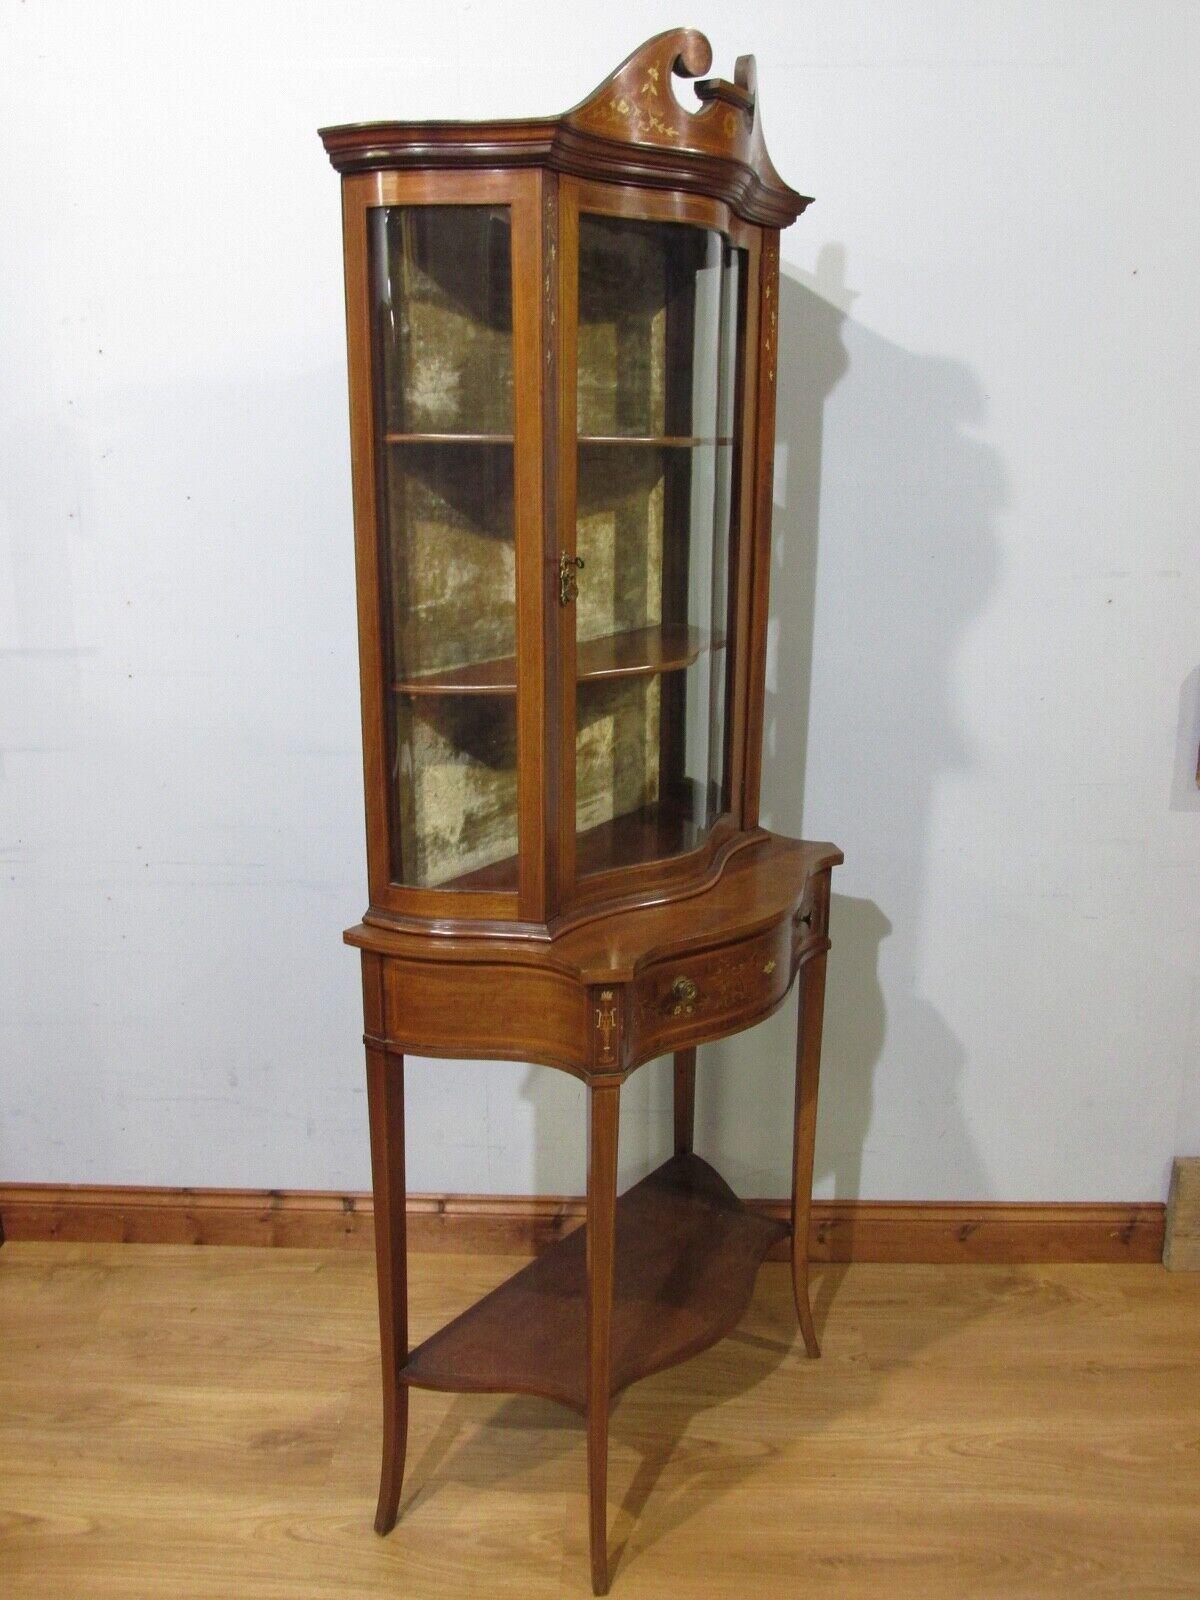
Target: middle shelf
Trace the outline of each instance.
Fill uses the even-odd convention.
[[[577,642],[577,680],[591,682],[680,671],[693,664],[705,652],[723,647],[724,637],[688,626],[656,625]],[[516,690],[517,657],[509,656],[461,665],[396,681],[392,685],[393,692],[417,695],[456,694],[512,694]]]

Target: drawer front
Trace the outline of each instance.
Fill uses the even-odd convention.
[[[585,989],[559,973],[526,966],[432,962],[405,959],[384,961],[383,990],[386,1038],[395,1047],[414,1053],[480,1059],[512,1059],[544,1063],[576,1070],[589,1066],[589,1011]]]
[[[631,1042],[636,1058],[641,1061],[699,1039],[734,1032],[759,1018],[786,994],[792,975],[792,938],[790,918],[760,935],[696,955],[686,955],[649,966],[636,981],[633,1007],[634,1037]]]

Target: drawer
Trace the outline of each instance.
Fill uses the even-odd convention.
[[[632,1045],[637,1060],[643,1060],[696,1040],[735,1032],[764,1015],[786,994],[792,977],[792,939],[790,918],[761,935],[700,953],[658,962],[645,969],[635,982],[632,1009],[634,1027]]]

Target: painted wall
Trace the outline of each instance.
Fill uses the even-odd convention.
[[[337,184],[313,132],[319,124],[381,116],[529,114],[573,103],[643,37],[681,19],[708,29],[724,73],[740,48],[757,50],[767,131],[778,167],[819,202],[785,239],[777,524],[765,795],[770,823],[841,842],[818,1161],[820,1192],[876,1197],[1159,1198],[1172,1152],[1199,1150],[1200,798],[1192,780],[1200,719],[1198,211],[1197,10],[1191,3],[870,3],[577,7],[566,39],[561,5],[205,4],[17,5],[0,7],[0,851],[0,1175],[11,1179],[362,1188],[369,1181],[356,961],[338,937],[365,905]],[[582,1185],[581,1086],[540,1068],[416,1063],[411,1073],[410,1165],[414,1188],[577,1191]],[[700,1143],[748,1193],[781,1193],[787,1181],[791,1012],[701,1056]],[[656,1065],[629,1084],[621,1133],[628,1177],[659,1157],[669,1121],[667,1077]]]

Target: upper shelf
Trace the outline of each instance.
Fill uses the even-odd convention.
[[[334,167],[343,173],[410,168],[483,168],[540,166],[586,178],[706,194],[721,200],[749,221],[777,227],[788,226],[810,202],[783,181],[772,164],[763,140],[754,57],[738,57],[733,81],[700,78],[711,67],[712,53],[707,37],[695,29],[671,29],[640,46],[582,102],[558,117],[484,122],[448,121],[363,123],[324,128],[320,135]],[[672,91],[671,77],[696,78],[700,110],[685,109]]]
[[[691,448],[701,446],[728,446],[734,441],[728,436],[660,435],[596,435],[578,435],[578,444],[590,446],[646,446],[662,448]],[[390,444],[511,444],[515,441],[513,433],[483,432],[389,432],[384,433],[384,441]]]
[[[497,444],[514,444],[514,433],[484,432],[389,432],[383,434],[386,443],[443,444],[467,444],[474,443]]]
[[[578,435],[579,445],[598,446],[613,446],[636,445],[666,448],[689,448],[712,445],[724,446],[732,443],[732,438],[724,436],[637,435]]]
[[[653,626],[581,641],[577,645],[577,680],[593,682],[628,677],[655,675],[688,668],[705,650],[722,648],[725,640],[696,628],[677,626]],[[502,695],[516,692],[516,656],[509,656],[447,669],[394,682],[393,692],[420,695],[469,694],[474,695]]]

